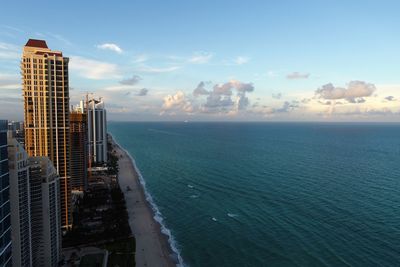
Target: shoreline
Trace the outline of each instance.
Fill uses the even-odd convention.
[[[152,206],[152,204],[146,195],[144,185],[144,181],[140,180],[140,174],[134,162],[134,160],[126,150],[119,145],[111,134],[109,134],[111,143],[115,150],[118,157],[119,172],[118,177],[118,182],[123,193],[129,218],[129,223],[132,233],[136,240],[136,250],[135,254],[136,266],[182,266],[182,261],[176,248],[173,248],[171,242],[172,236],[163,232],[168,230],[154,218],[158,215]],[[129,186],[130,190],[126,190]]]

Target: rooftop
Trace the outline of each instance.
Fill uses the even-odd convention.
[[[48,48],[48,47],[45,40],[31,39],[29,39],[25,46],[41,48]]]

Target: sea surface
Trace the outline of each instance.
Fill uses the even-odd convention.
[[[177,247],[186,266],[400,266],[400,124],[359,124],[285,123],[154,123],[110,122],[108,130],[125,149],[133,156],[146,184],[147,190],[161,214],[165,227],[169,229],[174,239],[173,245]]]

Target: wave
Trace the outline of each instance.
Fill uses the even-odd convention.
[[[194,186],[189,184],[187,186],[190,188],[194,188]]]
[[[198,198],[200,196],[198,195],[191,195],[190,198]]]
[[[184,263],[179,250],[177,247],[177,243],[170,230],[165,226],[163,217],[158,207],[154,201],[151,195],[148,191],[146,187],[146,183],[134,159],[127,150],[120,145],[116,140],[112,134],[108,133],[116,144],[125,152],[126,152],[132,163],[138,175],[140,184],[141,184],[145,194],[146,200],[150,205],[154,213],[153,219],[160,224],[161,232],[168,237],[168,242],[173,252],[178,260],[178,264],[175,266],[182,267],[188,267]]]
[[[238,214],[228,213],[227,212],[227,216],[232,218],[240,216]]]
[[[217,221],[219,221],[214,217],[212,217],[212,220],[216,222]]]

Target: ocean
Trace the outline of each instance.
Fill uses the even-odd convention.
[[[146,184],[147,190],[162,216],[164,225],[173,235],[173,246],[177,247],[186,266],[396,266],[400,265],[400,124],[302,123],[241,123],[109,122],[108,130],[122,147],[133,156]]]

